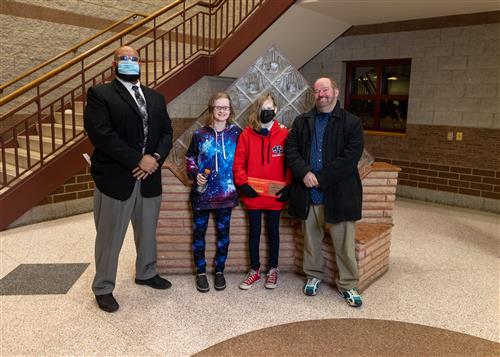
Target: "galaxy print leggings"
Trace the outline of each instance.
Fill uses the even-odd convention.
[[[210,212],[212,211],[215,217],[217,240],[217,247],[215,259],[215,272],[223,272],[228,252],[228,248],[230,241],[229,233],[230,229],[230,223],[232,208],[224,208],[208,210],[193,210],[194,221],[193,226],[193,255],[198,274],[205,273],[206,271],[205,248],[206,245],[205,238]]]

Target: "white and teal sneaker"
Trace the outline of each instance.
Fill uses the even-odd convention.
[[[352,307],[360,307],[362,304],[362,299],[358,292],[356,288],[352,288],[352,289],[345,291],[338,290],[340,296],[344,298],[348,305]]]
[[[304,294],[310,296],[314,296],[318,293],[319,287],[322,281],[316,278],[308,278],[308,279],[303,289]]]

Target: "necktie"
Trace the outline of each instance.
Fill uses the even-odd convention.
[[[140,112],[142,120],[143,126],[144,139],[143,144],[143,152],[144,152],[146,145],[148,133],[148,115],[147,110],[146,103],[144,99],[140,93],[139,90],[138,86],[133,85],[132,88],[134,92],[136,100],[138,104],[138,108]]]

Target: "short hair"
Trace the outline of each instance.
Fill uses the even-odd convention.
[[[260,114],[262,107],[264,103],[265,102],[270,99],[273,103],[275,107],[276,106],[276,102],[274,98],[271,93],[266,93],[262,95],[255,101],[255,102],[251,112],[249,115],[248,124],[248,126],[250,126],[255,130],[260,131],[261,127]]]
[[[229,95],[225,92],[219,92],[215,94],[214,94],[209,101],[208,106],[209,114],[208,116],[205,124],[209,126],[213,125],[215,120],[214,115],[214,110],[215,102],[219,99],[228,99],[229,103],[230,110],[230,114],[227,120],[227,121],[226,125],[231,124],[234,122],[235,113],[232,105],[232,101]]]
[[[337,82],[331,77],[326,76],[324,77],[320,77],[316,79],[314,83],[316,83],[318,80],[323,79],[328,79],[330,81],[332,89],[339,89]]]
[[[326,77],[330,80],[332,88],[334,89],[338,89],[339,88],[337,83],[333,78],[329,77]]]

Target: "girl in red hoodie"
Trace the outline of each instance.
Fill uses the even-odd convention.
[[[288,134],[288,129],[274,120],[277,112],[275,101],[271,94],[259,97],[254,106],[254,110],[250,115],[248,125],[240,136],[237,144],[233,168],[235,185],[240,189],[242,200],[248,211],[249,225],[249,247],[251,264],[250,269],[244,281],[240,285],[240,289],[248,290],[261,280],[260,270],[259,249],[262,213],[266,214],[269,249],[268,271],[266,277],[265,287],[271,289],[276,288],[278,280],[279,232],[280,213],[288,199],[291,176],[289,171],[285,167],[284,144]],[[277,192],[275,196],[271,196],[264,193],[259,194],[248,181],[254,179],[262,179],[282,182],[284,187]]]

